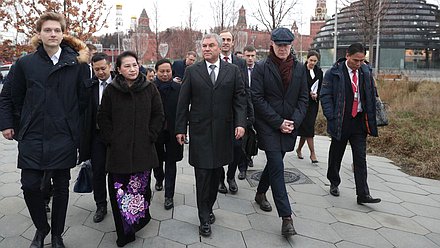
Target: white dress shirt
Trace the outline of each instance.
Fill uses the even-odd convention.
[[[101,104],[101,102],[104,89],[105,91],[106,86],[112,82],[112,80],[111,76],[105,81],[106,83],[107,84],[103,85],[103,81],[99,80],[99,104]]]
[[[215,74],[215,80],[216,82],[219,73],[220,61],[221,60],[218,60],[214,63],[213,64],[208,62],[208,61],[205,60],[208,72],[209,75],[211,72],[211,68],[208,66],[213,65],[215,65],[216,66],[214,70]]]
[[[58,63],[60,56],[62,50],[60,46],[58,50],[54,55],[53,54],[50,58],[52,61],[54,66],[55,65]]]
[[[359,83],[360,79],[359,70],[356,70],[357,82],[357,84],[354,84],[353,80],[353,76],[354,74],[352,69],[348,66],[347,62],[346,60],[345,64],[347,68],[351,82],[352,85],[355,85],[358,93],[357,95],[358,97],[358,112],[362,112],[363,111],[362,106],[362,102],[361,95],[359,91]]]

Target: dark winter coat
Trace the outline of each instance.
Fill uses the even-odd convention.
[[[191,66],[186,69],[178,103],[176,121],[176,134],[186,134],[187,128],[187,124],[189,121],[189,134],[190,138],[189,151],[189,162],[193,167],[208,169],[218,168],[231,162],[233,157],[233,151],[234,129],[237,127],[246,127],[246,94],[240,70],[236,65],[230,64],[221,60],[220,63],[219,73],[215,85],[211,82],[205,61],[204,60]]]
[[[11,88],[11,95],[14,107],[20,114],[20,121],[18,132],[15,137],[18,141],[18,167],[22,169],[33,169],[40,170],[73,168],[76,164],[77,150],[79,146],[80,132],[80,116],[84,90],[83,83],[89,76],[89,68],[87,64],[88,55],[85,44],[79,40],[69,36],[65,36],[61,44],[62,51],[58,62],[55,66],[36,37],[32,40],[37,51],[19,59],[16,63],[14,78]]]
[[[106,170],[111,173],[128,174],[140,172],[151,169],[158,166],[158,160],[154,144],[162,127],[164,119],[164,114],[160,95],[154,83],[147,81],[145,76],[140,72],[138,77],[132,86],[128,87],[123,76],[119,75],[115,78],[111,84],[107,86],[103,94],[97,116],[98,126],[101,132],[101,137],[108,146],[107,153]]]
[[[93,132],[96,132],[97,128],[97,115],[99,104],[99,79],[94,75],[91,79],[87,79],[84,83],[86,91],[86,98],[88,101],[84,113],[83,117],[81,119],[81,131],[79,159],[79,162],[82,162],[91,159],[92,139],[94,135]],[[115,78],[113,71],[111,74],[111,78]]]
[[[0,94],[0,131],[8,129],[14,129],[15,132],[17,132],[19,120],[19,113],[15,111],[11,96],[11,85],[13,81],[14,71],[15,65],[12,65],[8,74],[3,81],[3,86],[2,90]]]
[[[332,68],[326,71],[320,93],[321,104],[323,112],[327,120],[327,130],[330,135],[338,140],[341,140],[342,129],[342,125],[344,118],[344,112],[345,108],[351,108],[351,106],[346,106],[346,98],[345,89],[346,85],[350,85],[344,76],[343,70],[347,70],[345,63],[346,59],[344,58],[337,61],[332,67]],[[376,97],[375,84],[373,77],[367,65],[362,65],[359,70],[359,86],[360,98],[362,103],[364,128],[369,135],[377,136],[376,112],[375,97]]]
[[[306,69],[304,65],[295,60],[293,64],[291,81],[286,91],[284,90],[281,76],[279,70],[273,61],[269,58],[261,61],[256,64],[252,73],[252,83],[251,87],[252,99],[255,115],[255,122],[254,126],[257,132],[259,148],[266,151],[293,151],[295,144],[297,135],[297,131],[305,116],[307,108],[309,91],[307,85]],[[280,128],[285,118],[294,122],[294,131],[289,134],[282,133]]]
[[[160,162],[161,161],[178,161],[182,160],[183,156],[183,146],[177,143],[175,136],[175,130],[176,112],[177,106],[181,85],[172,81],[165,83],[169,86],[164,88],[164,83],[157,78],[156,77],[155,83],[159,90],[161,97],[164,111],[165,115],[165,119],[162,131],[160,133],[156,143],[156,146]]]

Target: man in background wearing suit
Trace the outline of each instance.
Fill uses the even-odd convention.
[[[94,75],[90,80],[86,81],[86,87],[90,95],[89,104],[86,109],[84,121],[84,125],[81,144],[83,149],[80,149],[80,161],[85,161],[91,158],[91,162],[93,174],[93,190],[94,198],[97,208],[92,220],[96,223],[101,222],[107,213],[107,202],[106,198],[107,194],[105,165],[106,159],[106,146],[99,136],[99,128],[96,123],[96,114],[101,101],[102,96],[106,86],[112,82],[113,77],[111,73],[111,59],[104,53],[96,53],[91,59],[91,63]]]
[[[220,36],[223,42],[221,47],[221,51],[220,58],[224,61],[238,66],[242,75],[243,82],[245,85],[246,91],[248,94],[248,107],[247,112],[248,122],[246,127],[252,126],[253,120],[253,109],[251,100],[249,87],[247,83],[249,79],[246,67],[246,61],[238,57],[232,53],[234,48],[234,36],[229,30],[225,30],[220,32]],[[238,186],[235,180],[235,174],[238,166],[240,171],[245,170],[241,167],[246,166],[246,157],[242,148],[242,140],[234,140],[234,158],[232,162],[228,165],[228,170],[226,174],[226,180],[229,186],[229,191],[234,194],[238,191]],[[218,189],[219,193],[227,193],[228,191],[224,182],[225,178],[225,171],[223,167],[219,184]]]
[[[241,72],[236,66],[219,59],[220,49],[223,40],[216,34],[207,34],[202,39],[202,50],[204,60],[191,66],[186,69],[178,101],[176,119],[176,138],[180,145],[183,145],[187,131],[187,124],[189,120],[189,134],[191,138],[189,145],[189,162],[195,169],[197,204],[200,223],[199,234],[205,236],[211,236],[211,225],[216,220],[212,208],[217,196],[217,191],[222,167],[233,160],[233,139],[239,139],[244,135],[246,122],[246,94]]]
[[[188,51],[186,55],[186,56],[185,60],[175,60],[172,66],[172,72],[173,80],[178,83],[179,83],[182,81],[184,74],[186,68],[191,65],[196,61],[197,56],[196,52],[192,51]]]

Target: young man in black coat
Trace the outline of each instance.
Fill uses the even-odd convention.
[[[306,73],[304,65],[298,62],[290,52],[294,36],[288,28],[278,28],[273,30],[271,36],[272,41],[268,58],[257,63],[252,74],[252,83],[251,90],[255,113],[255,127],[258,134],[258,147],[265,151],[267,162],[260,179],[255,198],[261,209],[270,212],[272,208],[265,195],[270,185],[279,217],[282,217],[282,235],[287,236],[296,234],[291,216],[292,212],[284,180],[284,164],[283,159],[286,153],[294,149],[297,136],[297,130],[305,116],[308,102],[308,91]]]
[[[202,48],[204,60],[187,68],[185,74],[178,101],[176,120],[176,137],[179,144],[183,145],[187,131],[187,125],[189,121],[189,134],[191,138],[189,144],[189,163],[195,168],[197,203],[200,223],[199,232],[202,236],[209,236],[211,232],[211,224],[216,220],[212,208],[217,196],[220,175],[222,167],[233,160],[233,139],[239,139],[244,135],[246,123],[246,94],[240,70],[237,66],[225,62],[219,59],[220,49],[222,42],[221,38],[216,34],[207,34],[202,39]]]
[[[75,167],[77,158],[77,148],[79,148],[81,104],[84,91],[84,81],[89,78],[88,55],[86,45],[79,40],[69,36],[63,36],[66,26],[65,18],[60,14],[49,12],[42,15],[36,23],[36,35],[31,41],[37,51],[19,59],[16,63],[14,79],[11,85],[11,95],[14,107],[20,115],[20,122],[15,137],[18,142],[18,168],[22,169],[21,180],[24,198],[31,217],[37,230],[30,247],[43,247],[45,237],[50,231],[52,235],[52,247],[65,247],[61,236],[64,230],[69,194],[70,169]],[[40,187],[44,176],[48,172],[52,173],[53,187],[53,196],[51,225],[49,225],[44,204],[44,197]]]

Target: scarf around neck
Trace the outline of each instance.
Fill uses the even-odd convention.
[[[294,59],[292,54],[289,54],[289,55],[285,61],[283,61],[275,55],[275,53],[272,46],[270,48],[270,52],[269,57],[274,63],[277,67],[280,73],[282,80],[284,91],[287,91],[289,85],[291,81],[293,74],[293,69]]]

